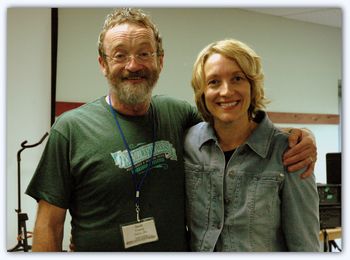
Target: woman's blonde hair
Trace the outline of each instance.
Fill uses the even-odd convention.
[[[223,40],[212,43],[205,47],[199,54],[193,66],[192,79],[191,83],[195,94],[195,101],[198,109],[205,121],[212,123],[213,121],[213,117],[206,107],[204,95],[204,91],[206,86],[205,77],[204,66],[209,56],[215,53],[221,54],[227,58],[231,59],[237,63],[249,81],[251,88],[251,103],[248,112],[249,118],[252,119],[255,117],[257,111],[265,108],[265,106],[268,102],[264,94],[264,76],[260,57],[248,46],[244,43],[234,39],[226,39],[228,40]]]

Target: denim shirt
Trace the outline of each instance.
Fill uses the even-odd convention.
[[[191,251],[253,251],[257,252],[274,251],[320,251],[319,236],[319,198],[314,174],[306,179],[300,179],[299,175],[304,171],[288,173],[286,168],[282,163],[282,156],[288,145],[288,135],[275,127],[269,119],[265,112],[259,111],[257,119],[259,124],[246,142],[235,150],[225,168],[225,156],[219,145],[215,132],[210,124],[203,122],[190,128],[185,139],[185,167],[186,179],[187,219],[191,237]]]

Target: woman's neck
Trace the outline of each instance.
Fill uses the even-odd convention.
[[[254,130],[256,128],[257,124],[256,123],[248,119],[243,122],[236,122],[228,124],[222,124],[214,123],[214,127],[218,138],[221,149],[225,152],[226,151],[230,151],[234,149],[235,149],[246,141]]]

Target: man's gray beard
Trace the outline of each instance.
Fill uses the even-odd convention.
[[[110,89],[120,102],[126,105],[134,105],[143,104],[150,101],[152,96],[152,92],[159,78],[159,71],[155,69],[153,70],[149,70],[134,72],[130,72],[124,73],[118,77],[114,77],[110,72],[109,67],[107,67],[107,79],[110,85]],[[123,81],[123,78],[133,77],[133,76],[146,78],[146,81],[138,84],[134,84]]]
[[[113,93],[117,96],[118,100],[124,104],[129,105],[133,105],[142,104],[150,101],[152,94],[153,89],[155,85],[151,86],[150,86],[148,82],[137,84],[126,83],[120,82],[117,87],[113,85],[110,86],[111,89]]]

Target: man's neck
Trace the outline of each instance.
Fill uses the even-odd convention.
[[[111,99],[112,106],[115,110],[124,115],[131,116],[142,116],[146,114],[149,108],[150,104],[150,100],[146,102],[134,105],[128,105],[121,102],[116,98],[112,95],[110,94],[108,97],[107,95],[106,97],[106,101],[109,105],[109,96],[110,96],[110,101]]]

